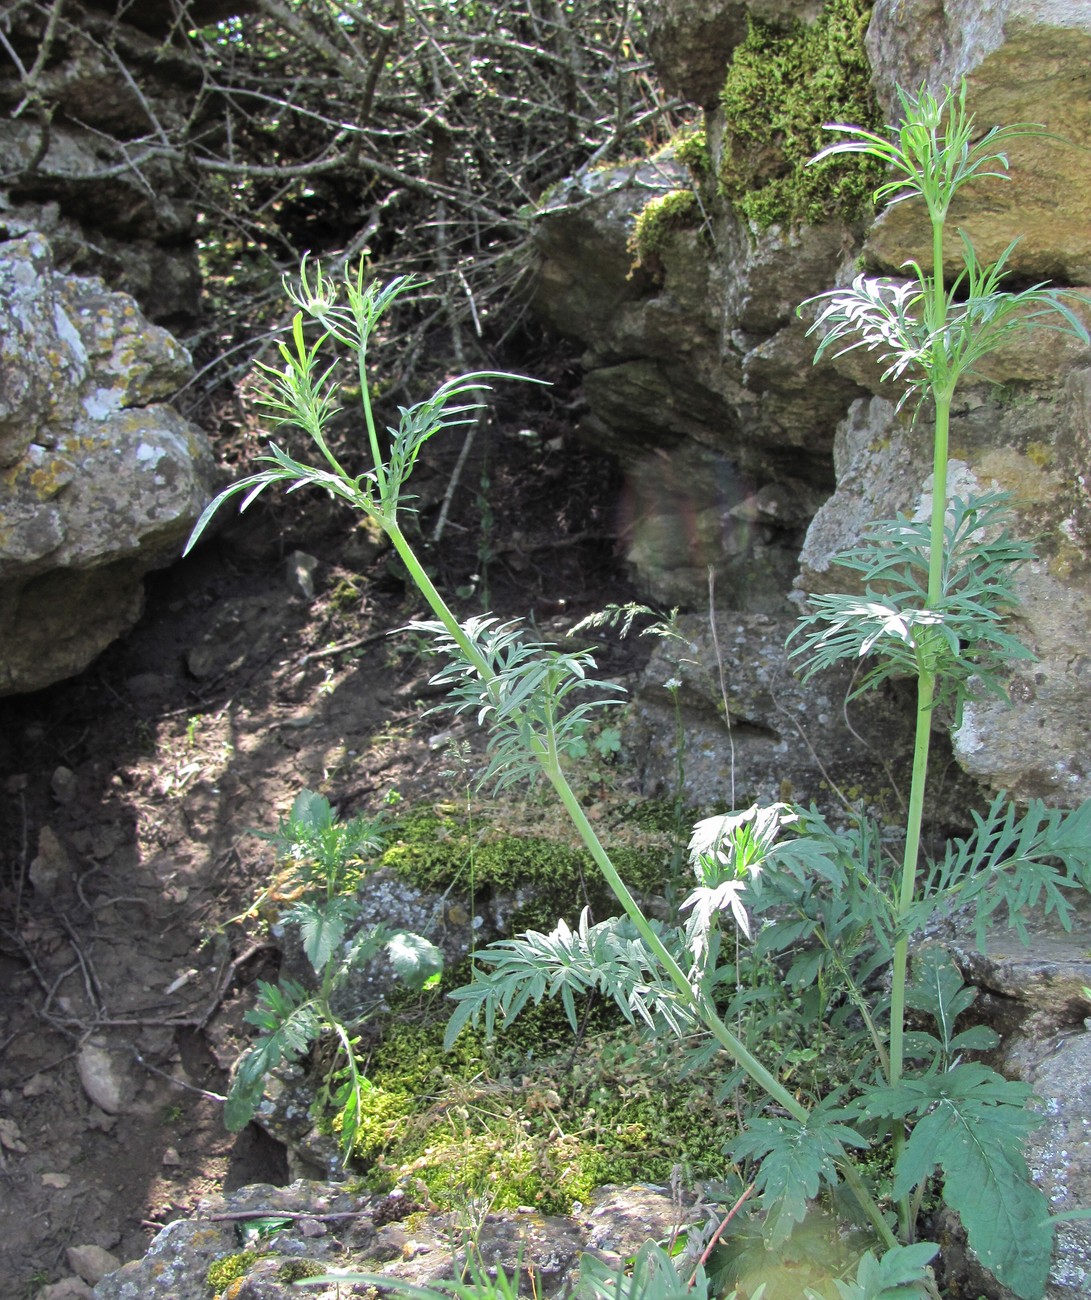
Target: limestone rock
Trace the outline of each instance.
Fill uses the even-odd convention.
[[[68,1265],[87,1283],[93,1285],[110,1272],[116,1271],[121,1265],[121,1261],[110,1252],[95,1244],[68,1247],[66,1254]]]
[[[240,1257],[235,1228],[248,1211],[254,1218],[283,1215],[289,1220],[279,1232],[263,1238],[257,1258],[243,1259],[240,1277],[230,1286],[236,1300],[290,1300],[301,1293],[290,1284],[298,1262],[382,1274],[418,1287],[452,1275],[463,1233],[455,1215],[427,1214],[401,1191],[382,1197],[358,1196],[333,1183],[301,1180],[284,1189],[259,1184],[201,1202],[193,1219],[174,1222],[157,1235],[145,1256],[101,1280],[93,1292],[95,1300],[208,1300],[207,1272],[211,1263]],[[642,1186],[603,1188],[573,1216],[544,1216],[530,1211],[490,1213],[475,1231],[475,1246],[488,1266],[502,1268],[509,1275],[533,1268],[533,1294],[550,1298],[570,1293],[581,1252],[590,1251],[615,1266],[633,1255],[648,1240],[664,1240],[690,1213],[687,1202],[680,1206],[667,1190]],[[316,1225],[329,1225],[327,1233],[315,1233]]]
[[[728,213],[714,221],[715,250],[705,230],[675,230],[656,255],[656,267],[636,266],[628,242],[637,216],[649,200],[689,183],[685,171],[666,154],[648,162],[600,171],[556,189],[543,208],[535,235],[542,268],[536,292],[536,309],[554,328],[586,346],[584,392],[590,409],[579,426],[581,436],[617,456],[628,477],[619,519],[628,559],[643,591],[660,603],[704,604],[709,564],[715,569],[720,600],[735,607],[771,610],[783,605],[787,577],[802,538],[802,527],[829,490],[828,454],[834,426],[858,385],[829,368],[811,373],[812,346],[794,312],[796,303],[823,287],[845,239],[837,224],[797,231],[750,232]],[[754,511],[744,504],[764,493],[792,506],[775,512]]]
[[[189,375],[189,356],[166,331],[148,323],[128,296],[109,292],[99,280],[55,273],[49,244],[38,234],[0,244],[0,294],[13,324],[0,341],[0,459],[5,467],[0,495],[0,694],[34,690],[77,672],[138,617],[142,604],[142,575],[172,559],[212,489],[214,466],[205,435],[164,402]]]
[[[1016,588],[1021,604],[1016,631],[1038,660],[1013,666],[1008,683],[1011,704],[982,693],[968,703],[954,741],[955,757],[972,776],[1018,800],[1038,798],[1069,807],[1091,796],[1091,661],[1087,660],[1084,630],[1091,615],[1091,548],[1088,531],[1087,485],[1074,465],[1091,441],[1087,396],[1091,377],[1066,347],[1041,348],[1039,340],[1037,366],[1043,368],[1041,382],[1022,381],[1009,398],[984,389],[967,389],[952,414],[949,492],[958,496],[1000,489],[1012,495],[1014,534],[1032,540],[1040,558],[1017,573]],[[925,519],[930,507],[931,434],[925,419],[914,426],[882,397],[854,402],[834,439],[837,490],[813,517],[801,554],[798,584],[806,593],[856,589],[859,576],[832,564],[834,555],[857,543],[867,522],[903,514]],[[1043,372],[1052,362],[1057,368],[1051,384]]]
[[[36,893],[43,898],[52,898],[71,884],[72,866],[67,850],[50,826],[44,824],[39,833],[38,852],[30,864],[28,875]]]
[[[734,49],[746,36],[748,15],[772,25],[787,25],[793,21],[811,21],[821,9],[821,0],[650,0],[645,7],[648,42],[659,76],[666,89],[706,108],[714,107],[725,78],[727,64]]]
[[[1013,929],[1001,928],[1003,917],[990,927],[985,951],[979,950],[972,935],[960,929],[944,942],[960,966],[965,979],[979,988],[1017,1005],[1023,1046],[1017,1043],[1008,1050],[1009,1064],[1041,1048],[1042,1041],[1052,1042],[1057,1034],[1068,1034],[1081,1027],[1090,1002],[1084,990],[1091,986],[1091,954],[1085,941],[1091,927],[1091,897],[1075,898],[1071,930],[1065,930],[1055,915],[1043,916],[1038,909],[1024,916],[1029,941],[1024,944]]]
[[[127,1071],[125,1060],[101,1038],[91,1038],[81,1047],[77,1056],[77,1070],[81,1084],[89,1099],[105,1113],[115,1115],[122,1113],[133,1092],[132,1080]]]
[[[645,792],[662,797],[672,795],[676,769],[674,696],[664,683],[675,681],[686,741],[683,759],[687,800],[708,809],[741,809],[753,802],[793,801],[805,806],[814,801],[825,814],[840,817],[844,809],[837,791],[856,806],[886,819],[898,816],[897,790],[906,791],[913,730],[913,695],[891,684],[848,704],[852,671],[823,673],[804,685],[797,681],[784,643],[796,624],[792,614],[718,613],[714,640],[707,616],[681,615],[678,626],[686,642],[659,641],[637,688],[624,734],[624,747],[637,764]],[[938,827],[961,826],[975,797],[968,781],[950,778],[929,808],[930,820]],[[732,729],[725,727],[720,681],[721,663]]]
[[[725,78],[727,63],[734,49],[746,36],[748,4],[743,0],[656,0],[646,5],[647,41],[661,81],[668,91],[707,108],[714,106]]]
[[[983,260],[994,260],[1016,234],[1021,237],[1010,266],[1020,276],[1076,284],[1091,282],[1091,179],[1082,148],[1091,133],[1091,8],[1082,0],[1001,0],[986,4],[978,0],[877,0],[869,29],[868,46],[879,96],[893,112],[897,85],[914,89],[925,83],[934,91],[968,77],[968,104],[982,130],[995,124],[1036,123],[1060,140],[1031,135],[1004,143],[1013,174],[1010,182],[985,180],[963,191],[952,208],[949,229],[966,228]],[[926,265],[931,259],[931,245],[919,205],[901,204],[887,210],[868,238],[867,257],[894,270],[912,256]]]
[[[35,1300],[92,1300],[93,1293],[89,1285],[80,1278],[70,1277],[56,1283],[45,1286],[36,1295]]]

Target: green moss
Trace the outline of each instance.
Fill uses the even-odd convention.
[[[617,912],[617,905],[587,850],[542,835],[510,833],[495,827],[474,825],[472,837],[469,827],[456,816],[432,813],[411,815],[394,829],[380,865],[393,869],[419,888],[445,890],[454,884],[465,893],[504,892],[527,898],[511,915],[511,930],[552,928],[559,916],[574,920],[585,905],[590,905],[599,917]],[[666,868],[662,846],[618,843],[610,846],[614,864],[636,891],[655,890],[662,886]]]
[[[638,216],[628,243],[630,253],[636,258],[638,264],[644,264],[660,255],[672,235],[679,230],[696,228],[701,219],[701,209],[696,193],[688,189],[677,189],[653,198],[644,207]]]
[[[871,88],[870,69],[863,42],[873,0],[829,0],[813,26],[795,24],[785,32],[751,20],[747,39],[736,49],[721,96],[726,118],[720,177],[721,190],[759,230],[775,224],[821,221],[835,214],[851,220],[871,209],[871,194],[882,179],[878,163],[849,154],[810,168],[807,161],[835,138],[822,125],[833,122],[851,123],[882,131],[882,117]]]
[[[277,1282],[288,1284],[308,1278],[319,1276],[328,1272],[328,1268],[315,1261],[300,1259],[289,1259],[277,1271]]]
[[[695,183],[702,184],[713,177],[713,166],[705,128],[703,126],[684,133],[672,140],[671,147],[675,157],[688,168]]]
[[[367,1070],[374,1086],[363,1103],[385,1129],[385,1143],[370,1149],[369,1185],[379,1193],[397,1185],[424,1191],[441,1208],[457,1209],[471,1199],[498,1209],[530,1204],[545,1213],[566,1212],[603,1182],[668,1181],[676,1165],[696,1178],[722,1174],[722,1148],[731,1134],[730,1125],[717,1123],[713,1079],[699,1074],[678,1082],[678,1063],[667,1050],[644,1041],[604,1004],[583,1008],[583,1035],[576,1045],[559,1004],[550,1002],[526,1010],[491,1046],[478,1034],[464,1031],[448,1054],[442,1050],[443,1023],[391,1024],[382,1044],[372,1051]],[[649,1057],[664,1057],[650,1072]]]
[[[210,1263],[206,1272],[206,1283],[217,1295],[225,1289],[234,1281],[244,1276],[259,1257],[258,1252],[250,1249],[216,1259]]]

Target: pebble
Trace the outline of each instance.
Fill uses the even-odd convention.
[[[68,1265],[83,1281],[93,1286],[104,1276],[121,1268],[121,1262],[115,1255],[96,1244],[87,1244],[67,1248],[66,1255]]]

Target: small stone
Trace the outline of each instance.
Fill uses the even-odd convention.
[[[9,1118],[0,1118],[0,1147],[16,1153],[26,1153],[28,1147],[23,1143],[21,1132],[16,1122]]]
[[[22,1094],[24,1098],[34,1098],[45,1094],[53,1088],[53,1080],[46,1074],[39,1072],[31,1077],[22,1088]]]
[[[76,795],[77,789],[76,777],[72,770],[64,766],[58,766],[51,777],[51,786],[54,796],[58,803],[66,805],[72,802]]]
[[[308,600],[313,600],[315,593],[314,575],[319,561],[313,556],[301,551],[294,551],[287,557],[284,567],[284,580],[290,591]]]
[[[110,1252],[95,1244],[68,1247],[66,1254],[68,1265],[85,1282],[93,1286],[104,1276],[119,1269],[122,1262]]]
[[[166,1148],[162,1156],[161,1161],[162,1165],[168,1167],[177,1167],[182,1165],[182,1160],[176,1148],[172,1146]]]
[[[93,1105],[89,1111],[87,1119],[88,1128],[106,1133],[112,1132],[117,1123],[117,1116],[107,1114],[97,1106]]]
[[[82,1086],[92,1102],[107,1114],[115,1115],[122,1112],[128,1087],[128,1080],[116,1056],[112,1054],[101,1039],[90,1039],[80,1050],[77,1060],[77,1069]]]
[[[41,1179],[43,1186],[55,1190],[64,1190],[71,1184],[71,1177],[69,1174],[57,1172],[46,1172],[41,1175]]]
[[[71,1277],[42,1288],[37,1294],[36,1300],[93,1300],[93,1292],[88,1284],[79,1278]]]
[[[70,877],[72,872],[71,863],[66,849],[49,825],[42,827],[39,836],[38,853],[31,863],[28,872],[29,878],[37,894],[44,898],[52,898]]]
[[[322,1237],[327,1235],[327,1228],[325,1224],[318,1220],[313,1218],[304,1218],[297,1221],[296,1227],[303,1237],[308,1239]]]

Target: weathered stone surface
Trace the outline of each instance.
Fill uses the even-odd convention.
[[[542,259],[535,303],[544,320],[586,348],[584,390],[590,409],[580,424],[581,435],[617,455],[628,476],[620,523],[628,558],[643,589],[661,603],[704,603],[709,564],[715,569],[722,603],[770,610],[780,603],[806,521],[829,490],[828,452],[834,426],[857,385],[831,369],[810,373],[812,347],[794,313],[796,302],[821,288],[845,237],[839,226],[767,233],[754,239],[730,214],[717,220],[714,255],[703,231],[674,231],[652,269],[634,266],[628,241],[637,216],[647,201],[684,183],[684,173],[668,155],[647,163],[598,172],[553,192],[537,228],[536,245]],[[753,505],[776,498],[781,508],[769,510]]]
[[[648,43],[660,79],[667,90],[706,108],[713,107],[724,81],[726,66],[732,51],[746,36],[748,4],[743,0],[655,0],[645,6]]]
[[[95,1300],[208,1300],[207,1272],[210,1264],[240,1254],[235,1227],[247,1217],[290,1215],[292,1223],[261,1242],[258,1258],[245,1261],[240,1281],[232,1283],[232,1300],[289,1300],[301,1293],[290,1285],[290,1265],[304,1260],[327,1269],[346,1268],[390,1277],[419,1287],[451,1275],[459,1266],[464,1229],[455,1215],[421,1214],[421,1207],[399,1191],[384,1197],[358,1196],[333,1183],[298,1181],[283,1189],[259,1184],[201,1202],[193,1219],[171,1224],[156,1237],[147,1254],[100,1281],[94,1291]],[[548,1297],[567,1293],[576,1274],[581,1253],[590,1252],[614,1266],[633,1255],[647,1240],[665,1240],[689,1215],[688,1205],[679,1206],[667,1191],[646,1186],[603,1188],[577,1215],[545,1217],[530,1211],[489,1214],[475,1231],[475,1247],[488,1267],[503,1268],[510,1277],[522,1269],[527,1293]],[[325,1297],[328,1292],[315,1290],[305,1293]]]
[[[69,1266],[86,1282],[93,1285],[108,1273],[115,1271],[120,1267],[121,1261],[110,1252],[98,1245],[94,1243],[69,1247],[66,1251],[66,1258]]]
[[[649,47],[661,81],[669,91],[706,108],[714,107],[725,78],[726,67],[734,48],[746,37],[748,16],[779,27],[795,21],[812,21],[821,8],[821,0],[651,0],[645,7]]]
[[[676,681],[686,744],[683,757],[686,798],[704,808],[725,810],[786,799],[805,806],[813,802],[836,819],[843,815],[845,802],[889,821],[899,812],[898,791],[908,790],[908,762],[912,745],[914,696],[892,684],[847,704],[852,671],[823,673],[803,685],[797,681],[784,643],[796,624],[793,614],[718,613],[715,640],[707,616],[682,615],[678,623],[686,644],[663,639],[656,647],[636,692],[623,740],[649,794],[671,796],[676,778],[676,732],[674,696],[664,683]],[[951,776],[929,806],[929,821],[938,829],[962,825],[975,797],[969,782]],[[719,663],[730,710],[730,735],[724,721]]]
[[[215,474],[210,450],[202,432],[163,402],[189,375],[189,357],[167,332],[148,323],[128,296],[109,292],[98,279],[61,276],[54,271],[49,244],[38,234],[0,244],[0,294],[12,325],[0,341],[0,592],[0,694],[36,689],[80,670],[140,614],[143,574],[172,557],[209,494]]]
[[[81,1084],[90,1100],[107,1114],[114,1115],[122,1113],[134,1090],[131,1078],[126,1068],[126,1060],[116,1051],[112,1050],[107,1042],[100,1038],[91,1038],[81,1047],[77,1057],[77,1069]]]
[[[988,933],[985,951],[979,950],[973,935],[960,927],[944,942],[960,966],[965,979],[981,989],[1013,1003],[1020,1020],[1023,1046],[1013,1048],[1012,1061],[1028,1050],[1040,1050],[1043,1041],[1052,1042],[1059,1033],[1067,1034],[1080,1026],[1089,1009],[1085,989],[1091,987],[1091,952],[1086,941],[1091,928],[1091,898],[1069,895],[1074,907],[1070,930],[1065,930],[1055,915],[1044,916],[1038,909],[1023,915],[1029,941],[1023,944],[1015,930],[1002,927],[1006,917],[999,917]]]
[[[0,142],[0,238],[17,239],[36,231],[48,237],[60,264],[70,273],[103,275],[114,288],[135,295],[150,319],[176,327],[191,327],[200,313],[191,163],[182,154],[159,147],[191,115],[197,70],[179,49],[164,39],[177,19],[171,6],[116,4],[109,0],[112,21],[93,9],[69,7],[53,33],[48,58],[34,65],[35,92],[45,113],[28,108],[15,57],[0,67],[0,103],[4,103],[6,127]],[[42,36],[45,16],[16,5],[6,29],[11,48],[20,50],[29,70]]]
[[[953,739],[956,758],[974,777],[1019,799],[1038,798],[1066,807],[1091,796],[1091,664],[1086,655],[1085,630],[1091,614],[1091,553],[1087,533],[1087,485],[1067,467],[1091,438],[1086,397],[1091,375],[1075,367],[1068,347],[1038,348],[1036,367],[1058,366],[1053,383],[1021,381],[1012,397],[969,388],[952,416],[949,494],[964,496],[1000,489],[1013,497],[1013,532],[1034,542],[1040,559],[1018,572],[1015,585],[1021,602],[1017,631],[1038,660],[1013,666],[1008,685],[1011,704],[983,694],[969,702]],[[859,576],[831,564],[835,554],[857,543],[867,522],[900,514],[926,519],[930,506],[931,434],[925,419],[913,426],[887,400],[879,397],[855,402],[835,436],[836,493],[816,512],[801,553],[800,588],[809,592],[855,589]]]
[[[986,179],[964,191],[952,207],[949,229],[966,228],[983,260],[994,260],[1016,235],[1021,236],[1010,266],[1019,275],[1073,284],[1091,283],[1091,179],[1082,147],[1091,133],[1091,7],[1079,0],[877,0],[869,29],[868,46],[880,98],[894,111],[897,85],[915,89],[925,83],[934,91],[968,77],[968,103],[980,127],[1027,122],[1040,124],[1059,141],[1031,135],[1005,143],[1013,177],[1008,183]],[[886,211],[868,238],[866,255],[885,267],[898,268],[911,256],[926,264],[931,260],[930,240],[919,204],[902,204]],[[953,257],[959,248],[953,237],[948,250]]]

